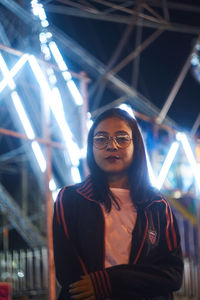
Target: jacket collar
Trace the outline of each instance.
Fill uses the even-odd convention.
[[[86,178],[86,180],[79,184],[77,189],[76,190],[77,192],[85,198],[91,201],[97,202],[96,201],[94,198],[94,191],[92,181],[90,176]]]
[[[95,195],[93,186],[91,178],[91,176],[88,176],[86,179],[77,186],[76,190],[80,195],[89,200],[94,202],[98,202],[99,201],[95,200]],[[152,188],[148,201],[144,203],[142,203],[138,205],[138,208],[143,209],[145,209],[154,203],[158,202],[157,201],[162,199],[163,197],[160,193]]]

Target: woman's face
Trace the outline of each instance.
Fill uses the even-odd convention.
[[[126,172],[132,161],[134,152],[134,145],[132,139],[132,131],[128,124],[123,120],[117,117],[112,117],[107,119],[106,119],[99,123],[94,132],[94,137],[100,137],[104,136],[112,138],[118,136],[118,138],[123,137],[127,137],[127,133],[130,138],[131,138],[130,142],[125,148],[121,148],[113,139],[109,139],[109,141],[106,147],[102,149],[97,149],[93,142],[93,151],[95,160],[97,164],[102,170],[111,175],[118,175],[126,173]]]

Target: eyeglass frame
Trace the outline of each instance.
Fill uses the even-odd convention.
[[[93,144],[96,149],[101,150],[102,150],[108,147],[110,141],[113,140],[114,140],[115,144],[117,147],[117,148],[121,149],[125,149],[130,146],[131,142],[131,140],[133,140],[128,133],[123,134],[119,134],[115,136],[111,137],[113,136],[102,134],[96,133],[95,137],[94,135],[93,138]],[[120,146],[116,140],[117,136],[121,136],[119,135],[124,136],[128,136],[129,138],[129,144],[127,146],[123,147]],[[96,147],[94,140],[96,139],[94,138],[99,136],[102,136],[106,138],[107,138],[107,143],[106,141],[105,146],[102,147],[104,148],[100,148]]]

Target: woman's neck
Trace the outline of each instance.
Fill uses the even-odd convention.
[[[116,188],[129,189],[128,176],[123,176],[115,175],[111,175],[113,176],[109,176],[108,181],[109,187],[112,188]]]

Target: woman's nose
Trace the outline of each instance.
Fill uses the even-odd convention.
[[[110,138],[107,145],[107,150],[117,150],[117,148],[118,148],[114,139],[115,138]]]

